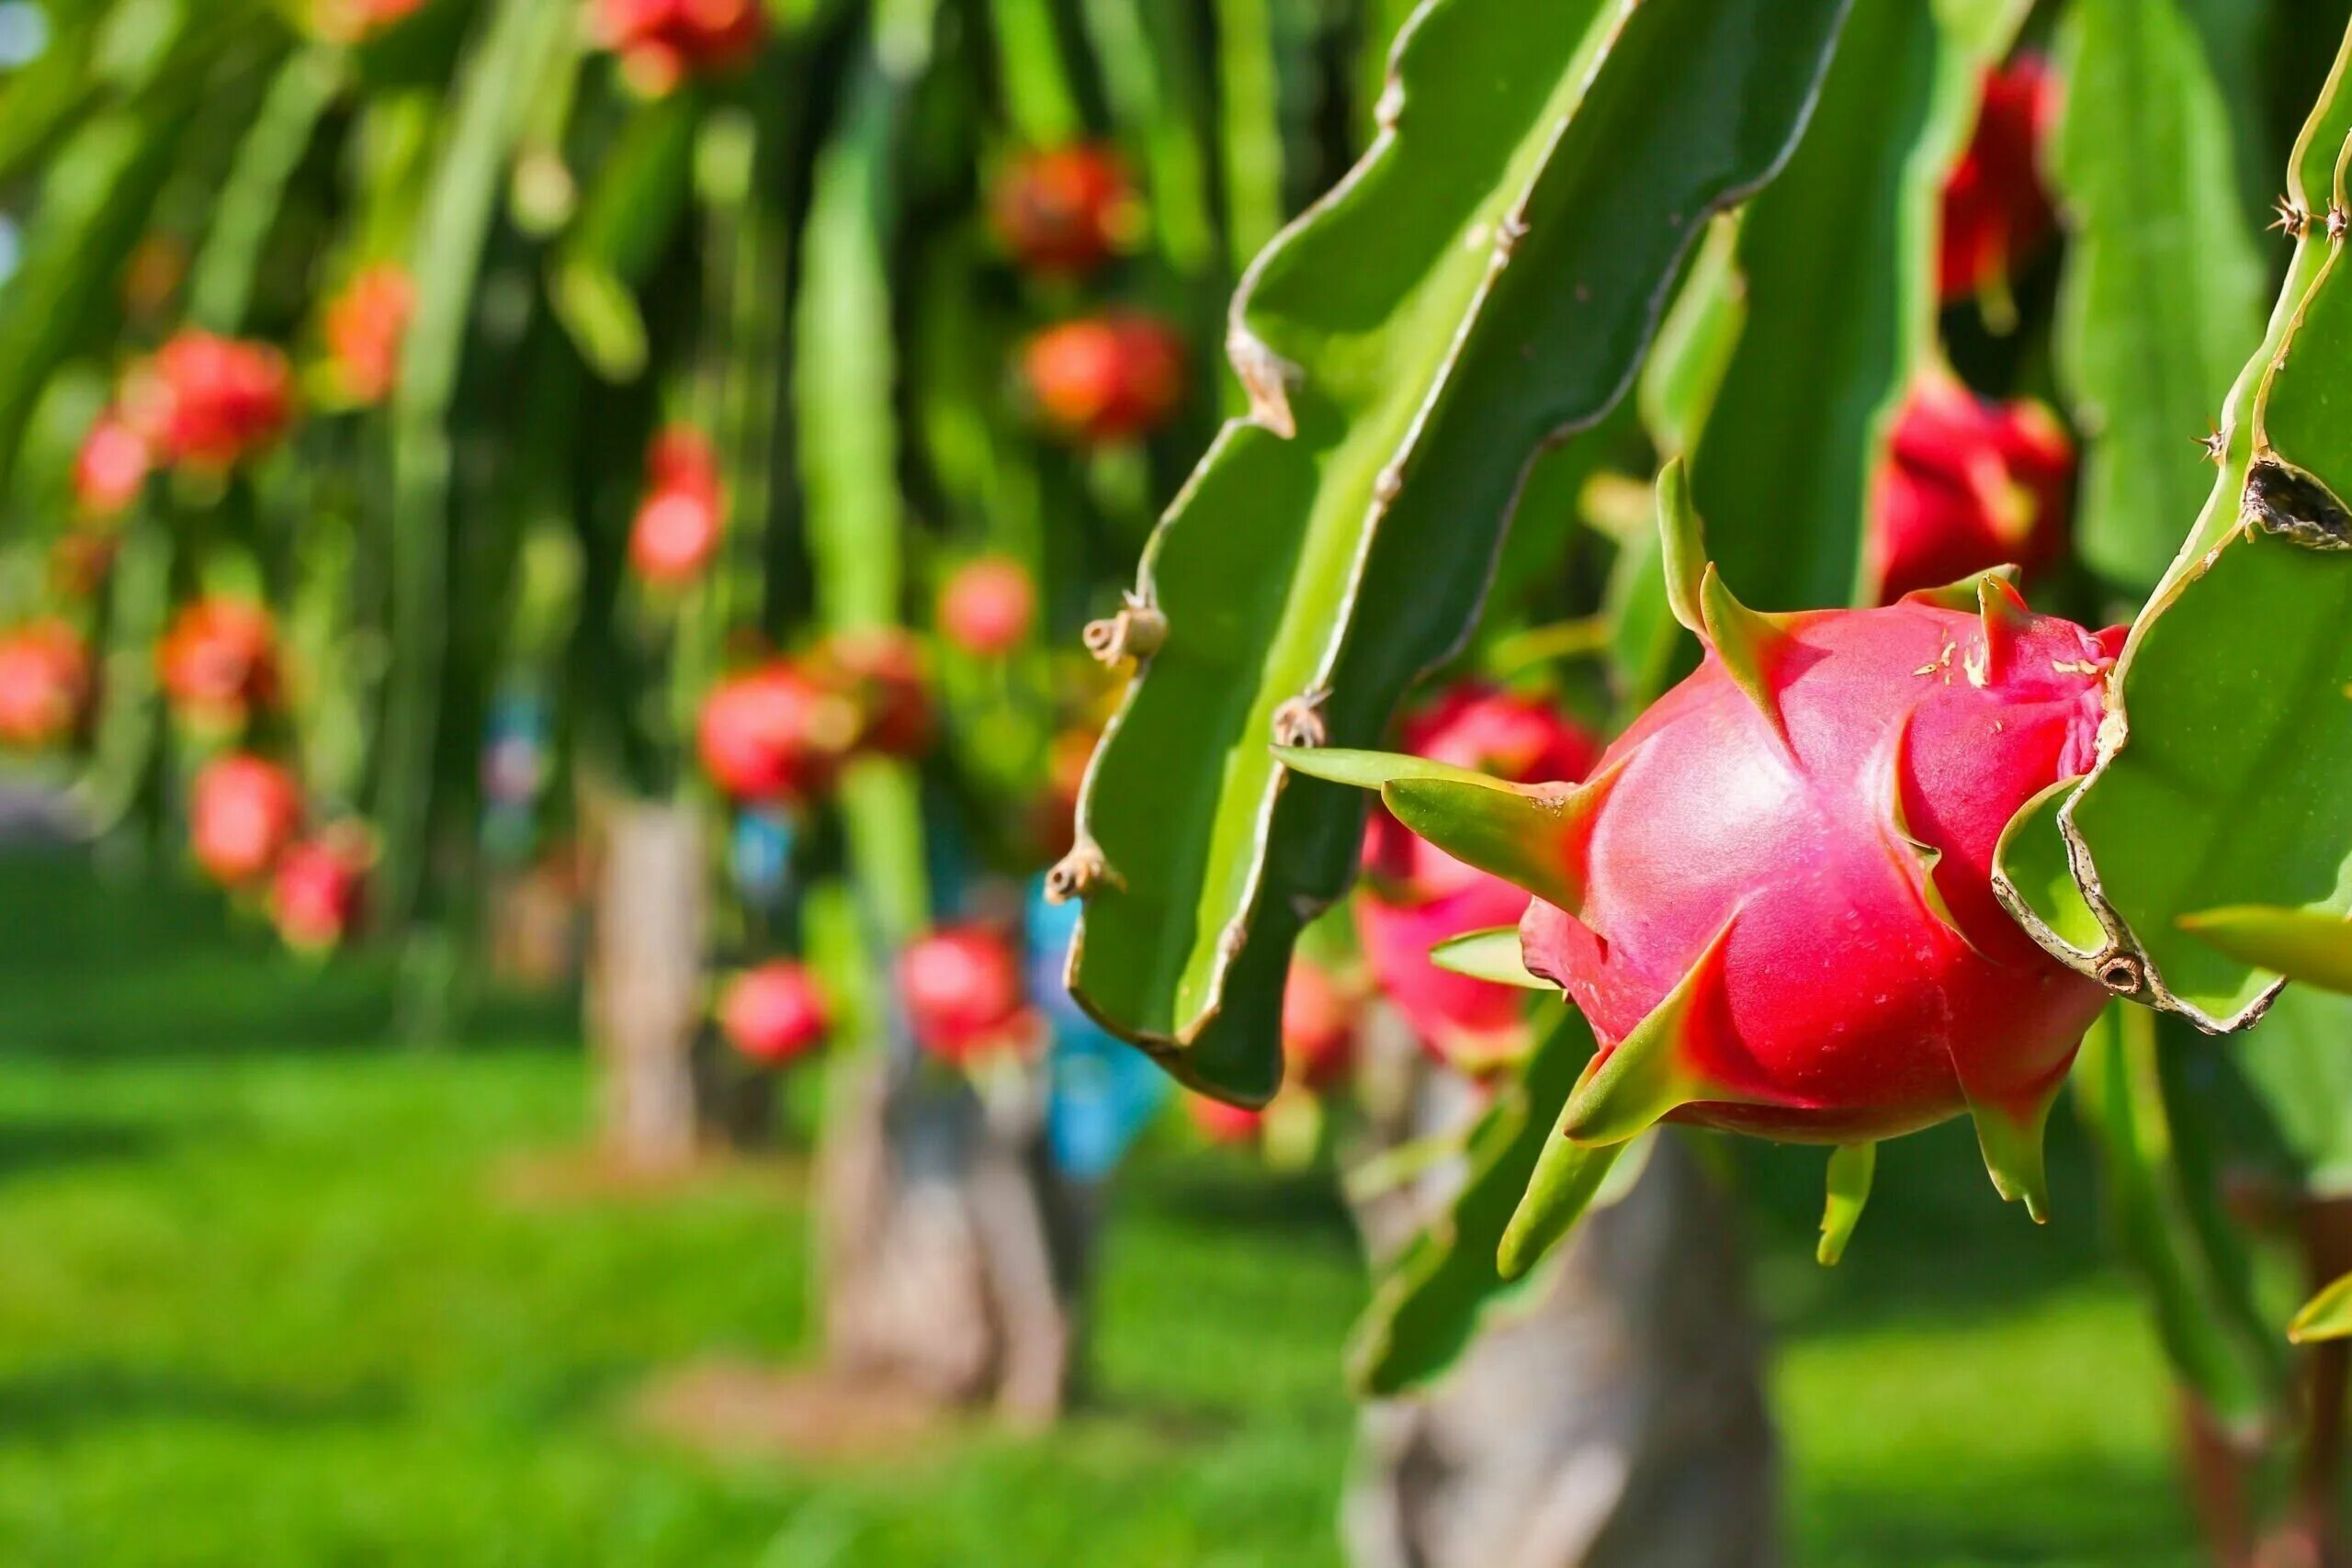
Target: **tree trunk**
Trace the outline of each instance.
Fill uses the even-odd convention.
[[[602,852],[595,870],[594,933],[588,1009],[600,1066],[603,1137],[607,1153],[627,1168],[641,1172],[672,1171],[692,1161],[696,1149],[697,1121],[693,1055],[705,1010],[704,959],[707,874],[695,814],[684,805],[616,799],[601,814]]]
[[[1361,1420],[1358,1475],[1345,1506],[1345,1529],[1356,1568],[1767,1568],[1778,1561],[1776,1450],[1759,1379],[1761,1337],[1746,1309],[1742,1263],[1730,1213],[1687,1150],[1670,1136],[1659,1139],[1644,1172],[1622,1201],[1588,1217],[1535,1295],[1496,1315],[1458,1365],[1425,1396],[1368,1405]],[[1447,1177],[1358,1212],[1369,1244],[1383,1256],[1436,1211]],[[1465,1084],[1425,1066],[1414,1072],[1411,1125],[1433,1131],[1472,1112]]]
[[[899,1073],[877,1058],[842,1064],[842,1089],[827,1118],[820,1148],[818,1222],[827,1352],[842,1371],[911,1385],[943,1404],[989,1404],[1023,1426],[1049,1423],[1065,1404],[1077,1340],[1073,1326],[1080,1261],[1079,1200],[1052,1171],[1044,1148],[1042,1106],[1035,1077],[990,1082],[985,1097],[970,1084],[920,1070]]]

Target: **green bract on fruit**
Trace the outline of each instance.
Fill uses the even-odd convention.
[[[1600,1047],[1562,1114],[1561,1131],[1574,1145],[1605,1149],[1666,1118],[1782,1139],[1857,1146],[1973,1112],[1996,1186],[2041,1215],[2044,1203],[2040,1135],[2048,1109],[2106,992],[2051,960],[1999,909],[1989,881],[1995,847],[2012,816],[2044,788],[2092,765],[2115,642],[2065,620],[2033,615],[1998,573],[1883,608],[1764,615],[1745,608],[1705,563],[1679,468],[1660,487],[1673,608],[1708,647],[1703,666],[1657,702],[1604,752],[1589,784],[1516,785],[1412,760],[1309,751],[1285,753],[1293,767],[1357,783],[1378,781],[1392,813],[1453,854],[1534,895],[1521,928],[1523,964],[1586,1013]]]

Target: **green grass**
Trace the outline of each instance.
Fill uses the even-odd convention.
[[[1340,1562],[1331,1527],[1350,1441],[1337,1348],[1363,1289],[1347,1226],[1321,1185],[1175,1148],[1151,1151],[1123,1190],[1105,1260],[1090,1408],[1047,1438],[947,1435],[888,1463],[809,1469],[703,1459],[641,1434],[627,1409],[648,1378],[713,1352],[784,1361],[804,1351],[808,1289],[800,1212],[775,1173],[746,1169],[664,1195],[516,1199],[514,1162],[577,1145],[587,1106],[579,1048],[558,1021],[509,1019],[458,1048],[425,1052],[379,1045],[394,987],[367,964],[316,972],[222,932],[201,897],[149,890],[101,895],[75,862],[0,864],[0,1562],[47,1564],[610,1564],[1317,1567]],[[2167,1395],[2134,1300],[2101,1261],[2080,1154],[2060,1150],[2058,1224],[2040,1232],[1993,1200],[1963,1131],[1887,1150],[1875,1206],[1841,1269],[1826,1275],[1808,1260],[1818,1155],[1748,1155],[1759,1292],[1775,1324],[1796,1563],[1831,1568],[2194,1562],[2167,1454]]]

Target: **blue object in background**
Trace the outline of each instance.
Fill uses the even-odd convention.
[[[1080,911],[1075,904],[1057,906],[1045,900],[1042,877],[1032,886],[1027,927],[1028,989],[1052,1030],[1047,1132],[1048,1149],[1057,1169],[1076,1180],[1092,1182],[1108,1178],[1162,1106],[1170,1089],[1167,1076],[1140,1051],[1103,1031],[1069,998],[1064,984],[1065,963]]]
[[[786,903],[791,884],[791,863],[797,832],[794,819],[784,812],[752,807],[737,814],[730,840],[729,861],[730,875],[741,898],[756,908],[775,908]]]

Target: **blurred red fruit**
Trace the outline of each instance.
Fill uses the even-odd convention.
[[[1002,246],[1023,268],[1040,275],[1071,276],[1091,272],[1134,239],[1141,215],[1135,189],[1117,156],[1106,148],[1084,144],[1019,153],[1001,172],[990,195],[991,220]]]
[[[705,701],[699,726],[699,750],[705,768],[720,789],[734,798],[766,803],[799,803],[824,791],[858,736],[859,719],[854,705],[789,664],[780,660],[721,679]]]
[[[277,764],[250,754],[235,753],[216,758],[198,771],[192,787],[189,814],[192,847],[198,863],[216,882],[227,886],[244,886],[268,874],[299,831],[302,817],[301,795],[291,774]]]
[[[1048,750],[1046,788],[1032,811],[1032,834],[1045,861],[1057,861],[1069,852],[1074,844],[1076,810],[1088,769],[1100,739],[1099,731],[1089,728],[1064,731],[1055,737]]]
[[[1230,1105],[1200,1094],[1187,1094],[1184,1103],[1196,1130],[1210,1143],[1222,1145],[1237,1145],[1254,1143],[1261,1134],[1264,1113]]]
[[[956,569],[941,587],[936,610],[938,630],[953,646],[978,657],[999,657],[1016,649],[1029,634],[1036,612],[1036,592],[1028,572],[1020,563],[1006,558],[993,557],[973,560]]]
[[[2062,425],[2044,406],[2028,400],[2001,404],[1980,399],[1949,374],[1938,372],[1924,380],[1900,415],[1874,508],[1868,550],[1879,603],[1888,604],[1915,590],[1937,587],[2003,564],[2015,564],[2030,573],[2053,558],[2064,546],[2074,462],[2073,446]]]
[[[1036,1021],[1027,1008],[1020,961],[1011,943],[998,931],[979,925],[941,927],[909,945],[899,955],[897,976],[910,1031],[920,1047],[951,1066],[964,1066],[985,1054],[1025,1045],[1034,1034]]]
[[[313,8],[314,25],[323,36],[337,42],[359,43],[398,24],[423,7],[424,0],[318,0]]]
[[[172,338],[126,383],[125,414],[173,463],[205,469],[226,469],[267,449],[283,434],[294,413],[291,375],[283,355],[270,345],[188,330]]]
[[[629,84],[649,96],[661,96],[687,79],[732,70],[747,64],[765,39],[765,18],[761,0],[599,0],[599,32],[604,44],[619,55]]]
[[[728,984],[719,1004],[719,1025],[730,1043],[751,1061],[772,1066],[783,1066],[808,1053],[823,1040],[831,1026],[830,1012],[813,976],[800,963],[775,959],[737,976]]]
[[[816,662],[820,680],[847,697],[859,716],[856,749],[901,759],[919,758],[929,747],[933,718],[922,648],[912,635],[896,626],[876,626],[835,633],[820,649]]]
[[[1133,314],[1114,314],[1057,325],[1033,337],[1023,352],[1023,373],[1035,404],[1049,423],[1082,444],[1106,444],[1144,434],[1162,424],[1182,401],[1185,391],[1185,348],[1175,331],[1155,319]]]
[[[2056,111],[2056,85],[2043,62],[2023,55],[2007,66],[1987,73],[1983,79],[1978,118],[1971,142],[1943,191],[1939,274],[1940,296],[1947,304],[2001,288],[2054,231],[2055,216],[2039,169],[2039,152]]]
[[[1517,1055],[1526,1043],[1523,995],[1511,987],[1442,970],[1429,957],[1434,945],[1473,931],[1516,924],[1530,902],[1526,893],[1458,861],[1414,835],[1375,806],[1364,840],[1365,885],[1355,905],[1360,942],[1376,981],[1434,1057],[1476,1075]],[[1581,780],[1599,754],[1596,741],[1549,704],[1476,682],[1462,682],[1406,720],[1401,732],[1404,750],[1518,782]]]
[[[271,917],[283,941],[298,951],[315,953],[331,950],[347,939],[362,919],[367,874],[373,863],[373,848],[363,830],[349,828],[334,829],[286,848],[272,877],[270,902]]]
[[[273,620],[265,607],[239,599],[211,598],[186,606],[177,615],[158,650],[159,671],[167,697],[184,716],[195,723],[229,728],[242,727],[254,710],[274,705],[279,691],[279,680]]]
[[[357,405],[375,405],[387,398],[397,381],[402,342],[414,305],[414,289],[407,272],[397,265],[380,264],[361,270],[325,307],[322,329],[334,377],[342,392]]]
[[[139,498],[153,466],[153,453],[147,439],[118,412],[108,409],[93,423],[77,452],[73,478],[75,501],[84,516],[103,521],[119,516]]]
[[[716,454],[702,433],[687,425],[671,425],[658,433],[647,454],[647,491],[633,522],[629,546],[632,566],[646,582],[678,587],[698,577],[716,551],[722,528],[723,500]]]
[[[1326,969],[1309,959],[1295,957],[1286,981],[1282,1011],[1282,1042],[1288,1077],[1309,1089],[1325,1090],[1345,1077],[1353,1062],[1356,1009]]]
[[[67,736],[78,721],[88,696],[91,672],[87,649],[80,634],[61,620],[44,619],[29,623],[0,637],[0,742],[23,749],[48,746]]]

